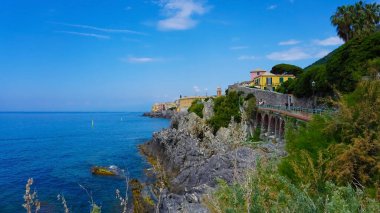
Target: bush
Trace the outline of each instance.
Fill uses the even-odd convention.
[[[203,112],[204,104],[200,101],[202,100],[196,99],[198,100],[194,100],[188,110],[188,112],[193,112],[199,116],[199,117],[203,118]]]
[[[241,119],[240,106],[243,100],[235,91],[231,91],[225,96],[218,97],[214,99],[214,115],[208,120],[208,124],[213,128],[214,135],[220,128],[221,127],[227,127],[230,122],[232,117],[234,118],[235,122],[236,122],[240,123]]]
[[[367,197],[365,193],[359,189],[355,191],[350,185],[346,186],[338,186],[330,182],[325,182],[326,189],[322,194],[321,192],[314,195],[310,193],[308,184],[296,186],[288,179],[280,175],[273,164],[266,165],[262,166],[259,164],[256,170],[248,174],[245,182],[241,183],[234,183],[230,185],[222,180],[218,180],[218,188],[212,195],[205,199],[207,205],[211,212],[308,212],[380,212],[380,204],[375,200]]]
[[[250,120],[254,118],[255,118],[257,111],[257,107],[256,98],[253,96],[252,96],[248,98],[248,95],[246,98],[246,106],[245,110],[248,120]],[[252,95],[251,93],[250,95]]]
[[[380,81],[362,81],[357,88],[352,94],[344,96],[343,101],[339,103],[339,112],[333,121],[328,124],[327,133],[334,135],[335,139],[339,143],[329,147],[329,152],[333,153],[332,159],[329,163],[327,173],[329,177],[341,184],[352,183],[367,186],[374,186],[380,183]]]

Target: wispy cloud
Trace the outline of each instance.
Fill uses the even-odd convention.
[[[250,47],[248,46],[233,46],[229,48],[231,49],[229,50],[238,50],[247,49]]]
[[[273,52],[267,55],[267,58],[271,60],[286,61],[294,61],[308,59],[314,58],[315,59],[321,58],[325,56],[331,52],[331,50],[322,49],[316,48],[295,47],[290,49],[282,51],[274,52]]]
[[[332,51],[329,50],[321,50],[314,55],[316,59],[317,58],[322,58],[327,55]]]
[[[126,29],[122,29],[104,28],[87,25],[75,24],[65,23],[55,22],[51,22],[51,23],[59,25],[67,26],[69,27],[85,29],[99,31],[99,32],[114,33],[119,33],[134,34],[141,35],[145,35],[147,34],[140,32]]]
[[[130,56],[128,57],[120,59],[124,62],[131,63],[138,63],[140,64],[145,63],[149,63],[158,61],[161,59],[149,57],[136,57]]]
[[[238,59],[239,60],[254,60],[258,58],[256,56],[248,55],[241,55],[243,56],[239,56]]]
[[[71,31],[54,31],[57,33],[61,33],[74,35],[88,37],[92,37],[100,39],[110,39],[110,37],[106,35],[103,35],[91,33],[86,33]]]
[[[205,5],[204,1],[196,0],[159,0],[159,4],[162,8],[163,13],[168,17],[159,21],[157,25],[159,30],[186,30],[192,28],[196,26],[198,22],[192,18],[195,15],[201,15],[205,14],[208,10]]]
[[[269,10],[273,10],[277,8],[278,6],[275,4],[271,5],[266,8]]]
[[[317,45],[324,46],[333,46],[342,45],[344,43],[342,39],[337,36],[333,36],[325,39],[319,40],[314,40],[313,43]]]
[[[199,93],[201,90],[198,86],[194,85],[196,86],[193,86],[193,88],[195,92],[195,93]]]
[[[291,49],[283,51],[274,52],[270,54],[267,55],[267,58],[271,60],[288,61],[293,61],[307,59],[312,58],[312,54],[311,56],[310,54],[305,52],[302,48],[291,48]]]
[[[301,41],[293,39],[289,39],[291,40],[282,41],[277,44],[281,46],[294,45],[299,44]]]

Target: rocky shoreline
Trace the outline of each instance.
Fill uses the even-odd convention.
[[[264,142],[254,146],[243,145],[247,138],[250,126],[246,122],[236,123],[232,121],[227,128],[222,128],[214,135],[205,120],[193,113],[188,114],[174,114],[171,118],[171,123],[170,128],[154,133],[152,140],[140,146],[141,151],[150,161],[155,169],[158,180],[161,184],[156,184],[158,194],[156,208],[161,212],[209,212],[207,208],[202,201],[207,194],[211,193],[216,186],[218,179],[223,179],[229,183],[243,180],[247,171],[254,169],[257,163],[258,159],[265,159],[277,157],[285,155],[283,143]],[[212,111],[212,108],[204,109],[206,119]]]
[[[169,119],[176,113],[172,110],[164,110],[166,111],[152,112],[147,112],[143,113],[142,117],[143,116],[153,118],[160,118]]]

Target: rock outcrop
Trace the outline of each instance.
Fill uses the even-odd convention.
[[[166,186],[160,192],[158,206],[160,212],[208,212],[207,208],[202,205],[202,198],[205,193],[211,192],[217,183],[217,179],[224,179],[229,183],[242,180],[248,170],[255,168],[258,159],[268,157],[273,157],[284,154],[283,148],[283,144],[264,144],[258,148],[254,148],[242,145],[247,139],[247,125],[243,123],[236,123],[232,120],[228,128],[221,128],[215,136],[205,120],[192,113],[189,114],[177,114],[172,117],[170,128],[154,133],[152,140],[141,146],[142,152],[151,158],[155,158],[160,164],[162,168],[161,172],[166,178]],[[207,118],[212,114],[212,103],[209,103],[205,106]]]
[[[170,119],[175,113],[175,111],[171,110],[163,110],[165,111],[153,112],[147,112],[143,113],[143,116],[154,118],[161,118]]]

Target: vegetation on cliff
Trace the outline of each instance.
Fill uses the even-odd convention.
[[[214,114],[208,121],[208,123],[212,128],[215,134],[220,128],[221,127],[227,127],[230,122],[232,117],[238,124],[241,120],[240,106],[242,105],[244,99],[236,92],[235,91],[231,91],[226,94],[226,96],[221,96],[214,99]]]
[[[194,100],[188,110],[188,112],[193,112],[199,116],[199,117],[203,118],[203,111],[204,105],[201,100],[197,99],[198,100]]]
[[[343,93],[350,93],[355,89],[357,84],[363,76],[369,75],[368,69],[371,60],[377,59],[380,55],[380,32],[376,32],[365,38],[356,38],[349,41],[321,60],[306,68],[304,72],[295,80],[286,82],[279,87],[277,91],[287,93],[292,93],[299,97],[310,97],[313,93],[313,89],[317,95],[322,96],[331,95],[334,88]],[[315,80],[315,88],[313,88],[311,82]]]
[[[288,156],[280,160],[278,167],[270,163],[265,163],[255,171],[249,174],[246,181],[227,185],[224,181],[220,181],[218,190],[207,200],[208,208],[223,212],[295,212],[299,211],[306,212],[380,212],[380,190],[379,186],[380,182],[380,80],[368,80],[360,82],[354,92],[343,96],[335,104],[339,106],[339,112],[335,114],[314,117],[312,121],[304,125],[297,127],[291,124],[287,126],[286,145]]]
[[[337,33],[346,43],[323,58],[319,60],[310,66],[306,67],[302,73],[295,80],[283,83],[276,91],[286,93],[292,93],[299,97],[309,97],[313,94],[313,90],[320,96],[327,96],[332,94],[333,88],[341,92],[346,93],[352,92],[362,77],[368,75],[369,60],[380,57],[380,33],[376,28],[380,20],[380,5],[376,3],[370,4],[365,4],[361,1],[353,5],[347,5],[339,7],[336,12],[331,18],[332,25],[336,27]],[[311,81],[315,81],[315,88],[312,88]]]

